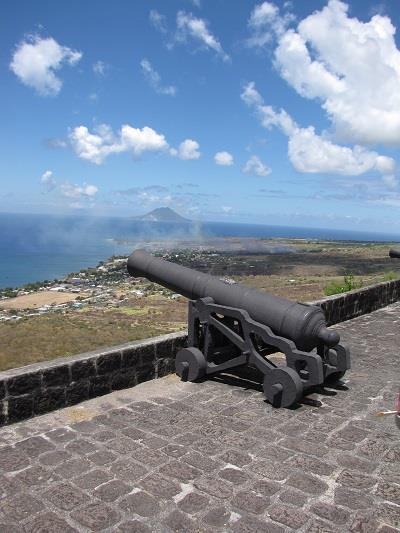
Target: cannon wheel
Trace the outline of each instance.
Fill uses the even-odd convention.
[[[198,348],[192,347],[184,348],[177,353],[175,363],[175,370],[177,375],[184,381],[194,381],[204,376],[206,372],[207,363],[203,353]]]
[[[343,378],[346,372],[347,371],[338,371],[330,374],[326,377],[324,381],[324,385],[331,385],[336,383]]]
[[[276,368],[267,373],[264,378],[263,388],[266,399],[271,403],[273,407],[288,407],[299,401],[303,394],[303,385],[301,380],[296,371],[288,367],[286,368]]]

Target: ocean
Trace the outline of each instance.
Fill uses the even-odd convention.
[[[69,273],[92,266],[113,255],[124,255],[130,253],[134,247],[154,241],[171,241],[185,239],[198,239],[214,237],[292,238],[365,241],[400,241],[400,235],[342,230],[226,223],[218,222],[195,223],[191,224],[144,222],[126,218],[41,215],[0,213],[0,287],[17,287],[27,283],[60,278]]]

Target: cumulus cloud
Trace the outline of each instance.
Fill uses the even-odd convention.
[[[164,136],[158,133],[150,127],[135,128],[128,124],[123,124],[117,135],[114,134],[110,126],[103,124],[96,128],[94,133],[90,132],[87,127],[82,125],[74,128],[69,135],[70,142],[74,151],[78,157],[99,165],[103,162],[108,155],[115,153],[129,152],[138,158],[146,152],[158,152],[168,149],[168,144]]]
[[[271,169],[263,163],[257,155],[251,156],[242,169],[244,173],[254,175],[261,177],[265,177],[271,173]]]
[[[361,144],[373,144],[400,145],[400,52],[395,43],[395,28],[389,18],[380,14],[374,15],[367,23],[348,15],[348,5],[340,0],[330,0],[326,6],[303,19],[295,29],[276,30],[277,20],[282,26],[283,18],[274,4],[269,4],[269,18],[265,15],[266,24],[277,39],[277,44],[274,54],[276,67],[282,77],[303,97],[318,100],[331,121],[337,137],[345,141]]]
[[[149,19],[152,26],[159,31],[164,34],[168,32],[167,31],[166,17],[157,11],[156,9],[151,9],[149,15]]]
[[[52,38],[42,38],[38,36],[31,36],[26,40],[19,43],[15,50],[10,64],[10,68],[23,84],[33,88],[42,96],[56,96],[60,91],[62,87],[62,80],[54,74],[60,70],[63,65],[67,64],[71,66],[76,65],[82,57],[82,53],[67,47],[61,45]]]
[[[146,79],[149,84],[158,94],[162,94],[172,96],[176,95],[176,87],[171,85],[167,86],[163,86],[161,82],[161,78],[158,72],[156,71],[148,60],[144,58],[140,63],[142,71]]]
[[[214,160],[217,165],[226,166],[230,166],[234,164],[233,155],[226,151],[220,151],[222,152],[217,152],[214,156]]]
[[[190,160],[199,159],[201,154],[199,150],[199,143],[191,139],[185,139],[179,146],[178,150],[172,148],[170,151],[171,155],[176,156],[183,160]]]
[[[230,57],[224,51],[219,41],[210,31],[205,20],[200,18],[194,17],[191,13],[187,13],[183,11],[179,11],[177,15],[177,29],[176,40],[183,42],[190,38],[199,43],[203,48],[212,50],[224,61],[229,61]]]
[[[66,182],[61,185],[60,189],[62,195],[68,198],[76,199],[87,198],[93,198],[97,194],[98,190],[97,186],[85,184],[81,186],[67,182]]]
[[[279,128],[288,138],[288,156],[295,169],[303,173],[325,173],[357,176],[369,171],[376,171],[383,175],[395,172],[395,163],[392,158],[380,155],[373,151],[367,150],[364,146],[357,145],[350,147],[339,145],[331,141],[327,135],[318,135],[312,125],[301,129],[285,110],[276,111],[271,106],[265,105],[261,96],[255,88],[255,84],[251,82],[245,87],[241,96],[244,102],[255,110],[263,126],[267,128],[274,126]]]

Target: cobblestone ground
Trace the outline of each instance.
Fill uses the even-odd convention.
[[[75,531],[160,532],[180,531],[189,532],[280,532],[294,530],[316,533],[339,531],[390,533],[400,527],[400,431],[396,428],[393,417],[379,417],[375,414],[382,409],[392,409],[399,384],[399,348],[400,305],[396,304],[338,326],[344,341],[351,345],[353,368],[346,376],[346,387],[313,395],[296,410],[275,410],[264,402],[260,391],[213,381],[195,384],[179,382],[175,376],[148,383],[1,429],[0,434],[0,532],[67,532]]]

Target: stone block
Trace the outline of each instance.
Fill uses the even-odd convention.
[[[94,496],[99,498],[104,501],[109,502],[113,502],[119,498],[131,492],[132,487],[125,483],[119,480],[112,480],[96,488],[94,492]]]
[[[159,504],[157,500],[153,497],[144,491],[139,490],[130,494],[119,503],[120,507],[126,512],[133,513],[145,517],[152,517],[158,514],[160,510]]]
[[[179,501],[178,506],[180,510],[188,514],[193,514],[207,508],[209,504],[209,500],[205,496],[200,494],[196,492],[192,492],[187,494],[183,499]]]
[[[66,398],[65,387],[62,386],[58,387],[54,387],[43,390],[38,391],[34,398],[34,414],[43,414],[65,406],[66,404]]]
[[[90,501],[89,497],[84,493],[71,484],[67,483],[63,483],[54,487],[42,494],[42,496],[52,503],[56,507],[64,511],[70,511],[83,504]]]
[[[86,400],[89,399],[90,385],[89,380],[79,380],[81,381],[76,381],[69,384],[66,388],[66,405],[74,405]]]
[[[111,392],[111,375],[101,375],[103,376],[97,376],[90,379],[89,396],[91,398],[104,395]]]
[[[139,346],[133,346],[122,349],[121,353],[122,355],[122,364],[121,362],[122,369],[133,368],[139,366],[140,355],[141,347]],[[154,352],[154,347],[153,350]]]
[[[93,503],[81,509],[74,511],[71,515],[72,518],[87,528],[91,531],[99,531],[114,526],[120,519],[120,514],[114,509],[103,503]]]
[[[12,397],[8,399],[8,422],[11,423],[26,419],[33,416],[34,410],[34,400],[32,395],[28,394],[25,395]]]
[[[132,387],[136,384],[136,369],[122,369],[114,374],[111,379],[111,390],[119,390]]]
[[[50,532],[53,533],[78,533],[78,530],[72,527],[63,519],[52,512],[45,512],[47,513],[42,513],[36,516],[34,519],[27,522],[24,527],[24,531],[27,533]]]
[[[70,370],[69,365],[58,365],[53,367],[47,368],[43,371],[42,376],[42,380],[43,386],[50,387],[54,387],[58,386],[65,385],[70,382]]]
[[[0,383],[0,400],[4,399],[6,395],[6,391],[5,380],[1,380]]]
[[[29,372],[13,377],[12,377],[7,380],[7,386],[8,396],[17,396],[25,394],[31,394],[37,391],[41,386],[41,376],[40,372]]]
[[[72,381],[77,381],[81,380],[95,376],[96,372],[95,359],[88,359],[79,361],[75,361],[71,363],[71,377]]]
[[[105,353],[97,358],[96,363],[97,374],[100,376],[102,375],[109,374],[120,369],[121,365],[122,356],[120,350],[115,352]]]

